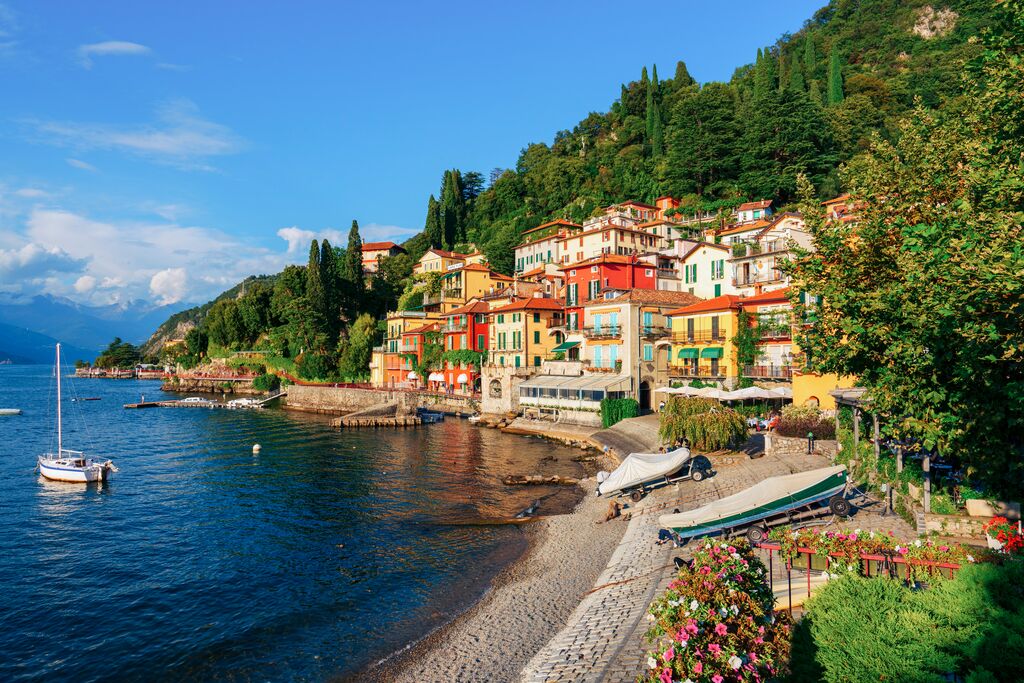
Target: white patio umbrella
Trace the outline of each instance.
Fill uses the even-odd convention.
[[[788,387],[778,387],[770,390],[774,394],[772,398],[792,398],[792,389]]]

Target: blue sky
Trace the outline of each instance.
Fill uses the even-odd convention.
[[[143,298],[164,303],[203,301],[250,273],[274,272],[286,263],[303,261],[309,238],[323,235],[342,242],[352,219],[358,219],[365,239],[404,239],[421,229],[426,200],[447,167],[482,171],[513,165],[521,148],[573,125],[591,111],[606,111],[623,82],[637,79],[642,65],[657,63],[661,77],[670,78],[680,58],[699,81],[722,80],[785,32],[796,31],[825,1],[628,3],[569,1],[495,3],[39,2],[0,1],[0,263],[0,298],[45,292],[95,304]]]

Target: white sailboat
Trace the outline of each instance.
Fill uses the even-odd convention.
[[[62,442],[62,397],[61,390],[60,343],[56,347],[57,412],[57,440],[58,448],[56,453],[46,453],[38,458],[38,467],[41,474],[46,478],[59,481],[83,483],[105,481],[111,473],[118,471],[111,460],[101,462],[85,456],[83,452],[65,449]]]

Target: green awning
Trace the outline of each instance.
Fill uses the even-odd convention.
[[[701,358],[712,359],[719,359],[723,357],[723,349],[720,347],[715,347],[713,348],[707,348],[701,351]]]
[[[694,348],[684,348],[679,350],[677,358],[682,359],[698,359],[698,349]]]
[[[579,345],[580,342],[576,341],[566,341],[552,349],[552,353],[565,352]]]

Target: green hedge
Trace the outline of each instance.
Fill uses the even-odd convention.
[[[269,373],[264,373],[254,378],[253,383],[254,388],[259,391],[273,391],[280,387],[280,380],[277,375]]]
[[[1013,560],[1000,564],[965,565],[952,580],[935,578],[927,590],[911,590],[898,580],[848,575],[830,582],[806,604],[808,610],[794,636],[792,680],[837,682],[880,681],[1018,681],[1024,669],[1024,561]]]
[[[604,428],[608,428],[620,421],[624,419],[635,417],[639,415],[639,403],[634,399],[629,398],[617,399],[612,399],[606,398],[601,401],[601,410],[602,424]]]

